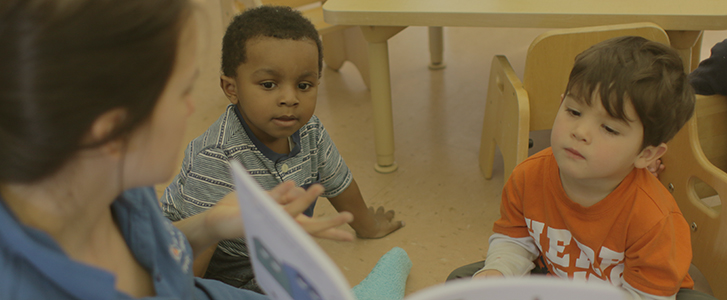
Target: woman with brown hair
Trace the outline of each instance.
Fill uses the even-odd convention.
[[[265,299],[262,295],[238,289],[213,281],[194,278],[192,274],[193,256],[222,239],[240,237],[245,233],[233,195],[211,210],[173,225],[163,217],[151,185],[165,181],[176,171],[186,118],[192,112],[191,91],[198,72],[195,59],[196,27],[192,5],[186,0],[6,0],[0,2],[0,168],[0,299],[121,299],[150,297],[184,299]],[[298,216],[323,189],[316,186],[305,191],[283,183],[271,193],[291,215]],[[327,220],[299,219],[304,228],[313,234],[334,239],[351,239],[351,235],[332,228],[350,220],[350,214],[342,214]]]

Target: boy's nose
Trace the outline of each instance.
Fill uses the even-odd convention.
[[[573,129],[571,134],[573,138],[574,138],[579,141],[582,141],[587,143],[590,142],[590,134],[588,131],[587,126],[584,126],[584,124],[576,124]]]
[[[288,89],[283,92],[283,94],[279,100],[279,105],[284,106],[297,106],[300,102],[295,91],[292,91]]]

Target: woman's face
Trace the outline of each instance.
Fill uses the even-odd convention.
[[[193,111],[192,89],[198,75],[196,48],[197,44],[196,22],[191,16],[184,26],[181,33],[174,67],[166,86],[159,99],[149,120],[132,134],[125,152],[123,175],[124,189],[141,186],[149,186],[167,181],[179,168],[179,149],[182,145],[186,126],[186,120]]]

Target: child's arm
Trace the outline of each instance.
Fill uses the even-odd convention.
[[[353,214],[354,218],[350,224],[359,238],[381,238],[398,229],[406,224],[402,221],[393,221],[395,213],[393,210],[385,211],[383,206],[375,210],[366,206],[355,180],[353,178],[350,185],[342,192],[338,196],[328,198],[330,202],[338,212],[348,211]]]
[[[501,234],[494,233],[489,240],[489,246],[485,265],[482,269],[475,273],[473,277],[520,277],[529,273],[535,266],[533,262],[539,255],[539,251],[531,237],[514,238]]]
[[[235,193],[230,193],[222,199],[213,207],[203,212],[173,223],[188,239],[195,258],[217,242],[228,239],[241,238],[245,235],[244,227]],[[301,227],[312,236],[336,240],[349,241],[353,239],[350,233],[334,228],[351,221],[351,215],[344,213],[325,219],[309,218],[301,214],[320,194],[324,189],[319,185],[312,185],[307,191],[297,187],[291,182],[284,182],[268,193],[301,225]]]

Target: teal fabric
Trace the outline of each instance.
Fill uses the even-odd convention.
[[[412,263],[404,249],[395,247],[381,257],[373,269],[367,277],[351,290],[358,300],[400,300],[404,298],[406,281],[412,266]]]

